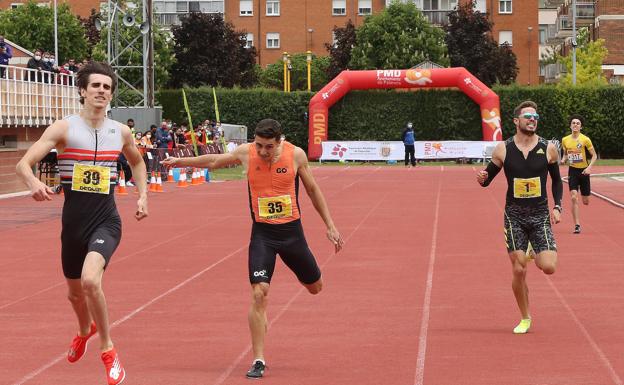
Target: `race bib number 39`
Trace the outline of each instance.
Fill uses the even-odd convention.
[[[518,199],[528,198],[532,198],[541,197],[541,182],[539,177],[532,178],[514,178],[514,198],[520,198]]]
[[[74,164],[72,182],[72,190],[90,193],[105,194],[109,194],[110,186],[110,168],[101,166],[79,164]]]
[[[268,197],[259,197],[258,202],[259,214],[260,218],[269,219],[275,219],[287,217],[292,217],[292,204],[290,195],[282,195],[284,196]]]

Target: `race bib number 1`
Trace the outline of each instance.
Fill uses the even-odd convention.
[[[292,204],[290,195],[282,195],[284,196],[270,197],[259,197],[258,199],[259,217],[266,219],[275,219],[287,217],[292,217]]]
[[[76,163],[74,166],[72,180],[72,191],[78,191],[90,193],[105,194],[109,194],[110,186],[110,168],[96,165],[85,165]]]
[[[514,198],[524,199],[525,198],[535,198],[541,196],[541,182],[539,177],[535,177],[533,178],[514,178]]]

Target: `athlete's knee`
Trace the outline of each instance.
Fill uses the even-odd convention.
[[[258,284],[254,286],[252,292],[252,303],[253,305],[259,307],[265,307],[268,299],[268,285]]]
[[[304,285],[310,294],[311,294],[315,295],[320,293],[322,289],[323,285],[322,280],[319,279],[319,280],[311,284],[306,284]]]
[[[83,291],[85,295],[90,296],[92,296],[99,292],[101,289],[100,281],[97,279],[89,277],[83,277],[81,280],[81,286]]]
[[[554,261],[550,261],[542,263],[540,267],[543,272],[548,275],[554,274],[556,269],[556,262]]]
[[[70,290],[67,297],[69,301],[73,304],[80,304],[84,302],[85,302],[85,296],[83,292],[82,291]]]
[[[577,204],[578,202],[578,195],[576,191],[572,190],[571,193],[571,200],[573,204]]]

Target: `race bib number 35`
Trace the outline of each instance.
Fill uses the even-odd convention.
[[[541,196],[541,182],[539,177],[532,178],[514,178],[514,198],[521,198],[519,199],[528,198],[535,198]]]
[[[259,197],[258,199],[259,217],[266,219],[275,219],[288,217],[292,217],[292,206],[291,197],[288,195],[282,195],[284,196],[268,197]]]
[[[79,164],[74,164],[72,182],[72,190],[90,193],[105,194],[109,194],[110,186],[110,168],[101,166]]]

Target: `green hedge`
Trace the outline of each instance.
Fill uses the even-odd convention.
[[[481,140],[480,112],[478,106],[458,90],[421,90],[413,92],[400,92],[380,90],[350,92],[330,109],[328,139],[341,140],[398,140],[406,121],[414,122],[417,140]],[[516,132],[512,117],[514,107],[522,101],[529,99],[535,101],[539,107],[540,119],[538,134],[546,138],[560,138],[569,133],[568,115],[578,113],[585,117],[583,132],[591,138],[602,158],[624,158],[624,87],[615,86],[595,88],[580,87],[569,89],[548,86],[528,87],[507,86],[494,88],[501,100],[501,117],[503,121],[503,137],[507,138]],[[264,118],[271,117],[281,122],[285,129],[288,140],[307,150],[308,131],[306,117],[309,101],[313,94],[306,92],[284,93],[276,90],[258,89],[217,89],[217,94],[221,121],[247,125],[250,136],[257,122]],[[199,88],[186,91],[194,123],[210,118],[215,119],[214,104],[211,88]],[[164,116],[178,122],[187,121],[180,90],[162,90],[157,95],[159,103],[163,106]]]

